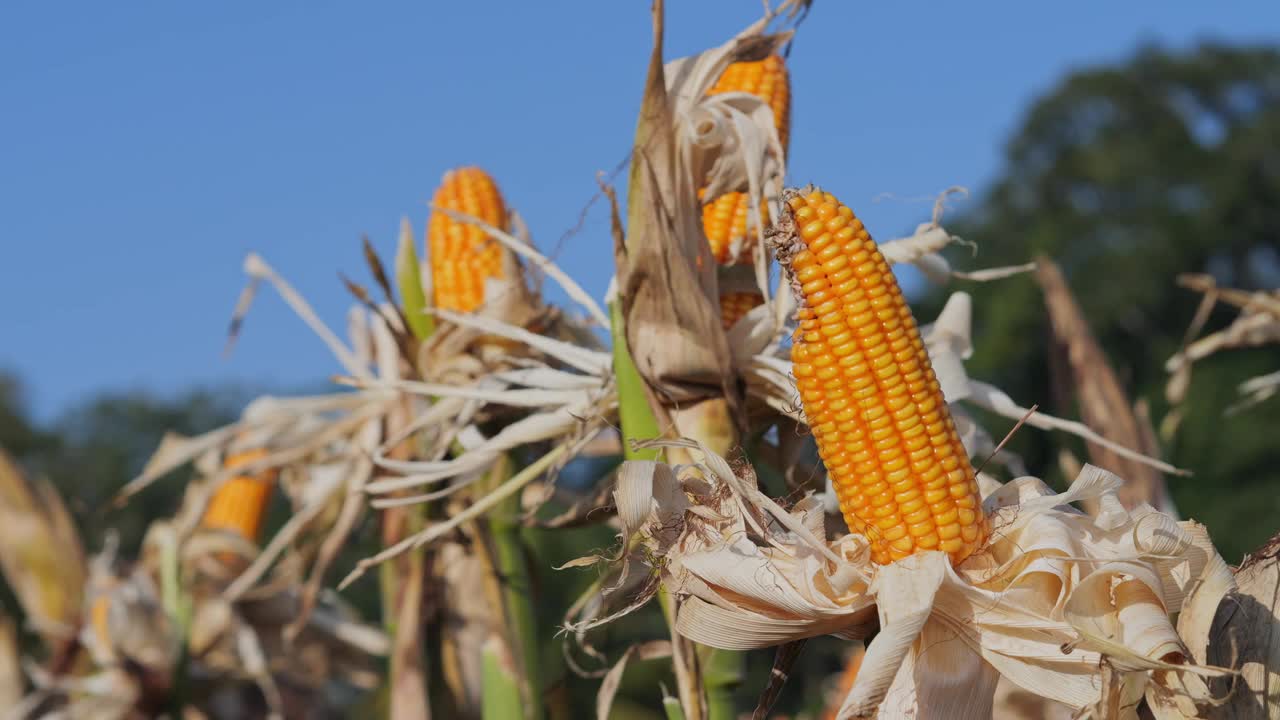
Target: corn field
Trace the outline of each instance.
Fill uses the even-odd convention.
[[[664,54],[665,8],[654,1],[650,55],[625,176],[599,178],[615,261],[606,297],[593,297],[540,246],[493,174],[472,164],[445,172],[423,217],[405,217],[394,243],[363,242],[364,266],[344,269],[342,291],[352,299],[345,329],[331,328],[267,258],[250,252],[230,328],[234,342],[261,292],[277,293],[335,361],[327,393],[255,398],[233,423],[196,435],[167,434],[145,467],[114,499],[117,506],[193,467],[179,512],[152,522],[137,554],[81,537],[54,487],[0,452],[0,568],[25,617],[0,619],[0,717],[14,720],[291,718],[676,719],[1280,718],[1280,567],[1275,539],[1233,567],[1190,507],[1176,507],[1167,486],[1190,475],[1164,458],[1149,419],[1135,409],[1052,256],[1027,256],[1020,264],[989,266],[945,225],[948,191],[909,237],[879,237],[825,178],[790,179],[791,47],[802,42],[811,0],[788,0],[701,54],[670,60]],[[1052,414],[967,367],[985,309],[966,288],[1004,283],[1034,277],[1065,355],[1079,416]],[[1280,343],[1280,293],[1220,287],[1211,276],[1190,272],[1166,278],[1204,301],[1166,370],[1172,421],[1197,381],[1191,369],[1213,355]],[[1035,477],[1007,441],[1020,433],[1083,441],[1088,457],[1062,451],[1063,486]],[[914,313],[894,273],[909,266],[944,290],[940,313]],[[1233,412],[1276,400],[1280,368],[1244,383]],[[1226,329],[1205,332],[1206,317],[1224,307],[1235,316]],[[351,602],[354,590],[377,596],[376,609]],[[545,300],[548,283],[570,299],[564,307]]]

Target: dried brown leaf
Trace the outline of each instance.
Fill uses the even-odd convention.
[[[1054,351],[1049,355],[1058,391],[1064,396],[1074,396],[1084,423],[1108,440],[1157,458],[1159,448],[1152,445],[1155,432],[1134,413],[1120,381],[1094,337],[1083,314],[1057,264],[1047,257],[1041,256],[1036,259],[1036,277],[1043,291],[1053,332]],[[1085,442],[1092,462],[1127,479],[1118,496],[1127,509],[1144,502],[1169,513],[1173,507],[1162,473],[1148,465],[1120,455],[1109,448],[1092,442]]]
[[[1197,661],[1238,669],[1240,677],[1208,680],[1208,688],[1217,703],[1202,703],[1196,708],[1197,716],[1209,720],[1225,720],[1229,718],[1266,718],[1280,720],[1280,534],[1246,558],[1236,572],[1233,587],[1220,582],[1194,594],[1179,620],[1179,628]],[[1170,713],[1156,715],[1162,720],[1178,716]],[[1173,710],[1179,709],[1172,703],[1166,703]]]
[[[662,56],[663,40],[663,3],[654,3],[654,40],[635,138],[628,189],[626,239],[615,249],[619,293],[623,307],[628,345],[652,396],[663,406],[685,404],[712,397],[725,397],[734,409],[741,407],[741,390],[734,380],[727,338],[720,322],[715,260],[703,235],[693,178],[679,160],[671,99],[667,91]]]

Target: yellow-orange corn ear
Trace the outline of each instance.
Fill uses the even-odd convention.
[[[785,150],[788,142],[790,107],[789,77],[783,59],[775,54],[762,60],[730,64],[707,94],[712,95],[730,92],[746,92],[760,98],[771,108],[780,139]],[[756,234],[754,222],[749,225],[750,199],[745,193],[731,192],[712,199],[703,209],[703,226],[714,255],[721,264],[749,261]],[[761,201],[761,228],[768,225],[767,209]]]
[[[277,474],[276,470],[268,470],[256,476],[238,475],[223,483],[213,494],[201,524],[203,528],[234,532],[245,539],[256,542],[261,529],[267,505],[270,499]],[[224,467],[232,468],[244,465],[267,456],[266,450],[256,449],[230,455],[225,461]]]
[[[750,201],[748,194],[740,192],[729,192],[704,205],[702,211],[703,228],[713,254],[719,264],[737,264],[751,261],[751,254],[757,235],[757,224],[753,221],[749,227]],[[762,201],[759,208],[759,228],[767,227],[769,222],[768,207]]]
[[[729,292],[721,295],[721,304],[722,326],[727,331],[752,309],[763,303],[763,296],[756,292]]]
[[[759,203],[759,217],[750,221],[751,201],[748,193],[730,192],[716,197],[703,206],[702,223],[713,255],[721,265],[751,262],[757,238],[757,228],[766,228],[769,222],[768,208],[762,199]],[[776,54],[762,60],[732,63],[728,66],[708,93],[712,95],[730,92],[746,92],[760,98],[771,108],[779,137],[785,152],[789,139],[790,103],[789,76],[783,59]],[[763,297],[757,294],[730,293],[721,297],[722,322],[727,329],[754,306],[763,302]],[[756,301],[752,304],[747,304],[752,297]]]
[[[787,270],[799,300],[798,325],[792,349],[793,371],[806,415],[850,530],[868,538],[873,559],[882,564],[925,550],[942,550],[957,564],[981,546],[989,535],[975,474],[954,425],[915,322],[891,270],[859,219],[831,194],[811,189],[784,192],[784,214],[771,238],[781,265]]]
[[[427,243],[431,270],[435,307],[461,312],[472,312],[484,303],[485,281],[490,278],[502,278],[504,247],[478,227],[457,221],[438,211],[433,211],[428,222]],[[468,214],[502,230],[507,228],[507,211],[501,194],[496,184],[488,174],[476,167],[462,167],[446,173],[432,200],[433,205]]]
[[[733,63],[728,66],[708,93],[712,95],[730,92],[743,92],[751,94],[763,100],[772,110],[780,141],[785,151],[789,142],[790,100],[789,75],[783,58],[778,55],[771,55],[763,60]]]

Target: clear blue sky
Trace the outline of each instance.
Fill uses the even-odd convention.
[[[362,280],[358,238],[367,232],[388,256],[402,214],[421,232],[431,191],[445,168],[478,163],[496,175],[510,203],[528,219],[541,248],[554,248],[595,192],[595,172],[613,167],[627,152],[643,78],[650,32],[647,0],[584,2],[77,2],[10,0],[0,8],[0,367],[21,374],[38,417],[50,417],[99,390],[143,388],[164,392],[230,380],[285,388],[312,383],[337,369],[325,349],[272,293],[263,294],[231,359],[221,357],[225,328],[242,281],[241,258],[256,249],[303,292],[331,324],[341,327],[348,299],[336,278],[339,268]],[[1003,145],[1028,105],[1071,69],[1126,58],[1144,40],[1182,48],[1206,38],[1235,42],[1280,41],[1280,11],[1274,1],[893,3],[818,0],[792,52],[794,127],[790,161],[794,182],[818,181],[854,205],[879,238],[907,232],[928,215],[929,195],[957,183],[979,190],[1000,168]],[[669,0],[668,56],[685,55],[718,43],[759,14],[758,1]],[[599,297],[612,271],[604,208],[596,204],[581,232],[560,244],[556,258]]]

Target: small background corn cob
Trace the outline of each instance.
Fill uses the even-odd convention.
[[[233,477],[222,484],[215,492],[209,503],[202,521],[202,528],[233,532],[246,539],[256,542],[259,535],[278,471],[268,470],[254,476],[242,475]],[[266,456],[267,452],[263,449],[255,449],[239,453],[232,454],[225,460],[224,467],[232,468],[244,465]]]
[[[783,59],[775,54],[759,61],[739,62],[729,65],[708,94],[712,95],[730,92],[747,92],[760,98],[772,109],[777,130],[784,149],[788,143],[790,104],[789,79]],[[702,207],[703,228],[715,257],[720,264],[730,264],[752,262],[756,223],[747,224],[752,205],[749,196],[742,192],[730,192],[713,199]],[[722,325],[728,329],[750,309],[764,301],[759,293],[732,293],[721,296]],[[767,227],[769,220],[767,208],[762,198],[759,203],[759,227]]]
[[[752,309],[759,305],[763,302],[763,297],[757,292],[729,292],[721,294],[721,316],[724,329],[729,329]]]
[[[432,276],[432,284],[435,306],[459,312],[472,312],[484,303],[485,281],[490,278],[500,278],[503,274],[503,246],[478,227],[457,221],[440,212],[431,213],[427,231],[427,246]],[[462,167],[446,173],[432,200],[434,205],[474,216],[493,226],[504,229],[507,224],[507,210],[497,185],[487,173],[477,167]]]
[[[746,92],[760,98],[772,109],[780,140],[785,150],[789,140],[790,100],[789,78],[784,59],[778,55],[771,55],[759,61],[736,62],[729,65],[708,93],[712,95],[730,92]]]
[[[772,238],[781,265],[788,270],[801,307],[792,350],[793,370],[807,418],[850,529],[868,538],[873,559],[883,564],[923,550],[943,550],[958,563],[984,543],[989,531],[973,469],[957,433],[914,320],[889,266],[854,213],[828,193],[810,189],[784,192],[784,216]]]

